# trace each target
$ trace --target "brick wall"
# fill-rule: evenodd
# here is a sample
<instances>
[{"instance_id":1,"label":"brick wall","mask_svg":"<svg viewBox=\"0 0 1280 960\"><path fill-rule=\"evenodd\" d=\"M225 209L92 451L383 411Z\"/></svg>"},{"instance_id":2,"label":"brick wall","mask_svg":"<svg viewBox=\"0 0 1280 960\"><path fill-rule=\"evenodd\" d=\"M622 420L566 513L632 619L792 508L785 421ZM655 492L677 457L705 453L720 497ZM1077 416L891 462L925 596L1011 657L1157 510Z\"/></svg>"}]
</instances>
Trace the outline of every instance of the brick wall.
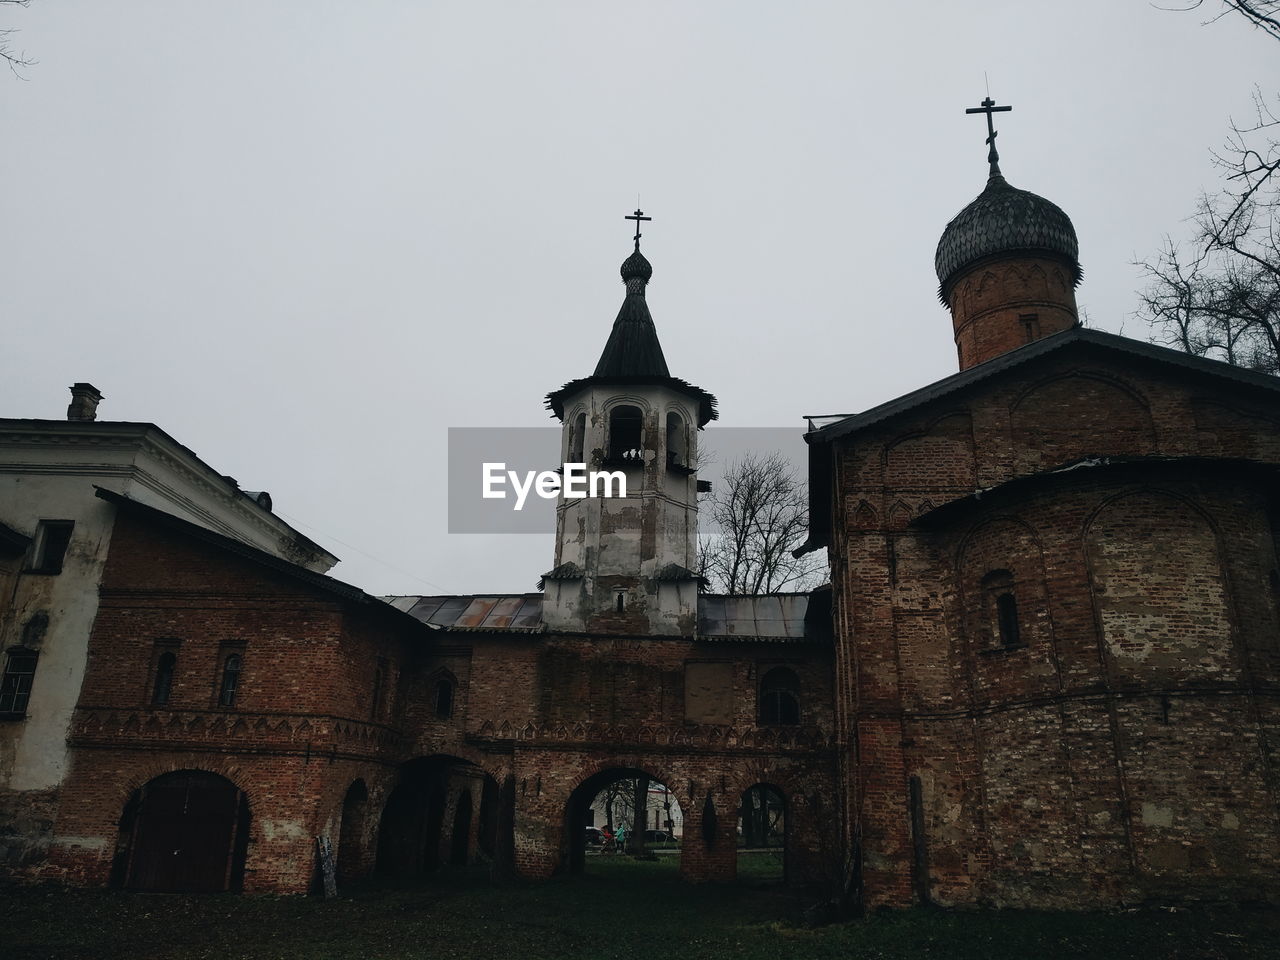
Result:
<instances>
[{"instance_id":1,"label":"brick wall","mask_svg":"<svg viewBox=\"0 0 1280 960\"><path fill-rule=\"evenodd\" d=\"M835 583L838 634L836 676L850 692L836 700L853 732L845 820L849 843L860 840L867 902L906 905L924 892L936 902L1081 907L1158 897L1274 895L1280 856L1276 754L1280 621L1268 582L1276 561L1277 512L1264 468L1197 458L1250 457L1280 462L1280 423L1248 393L1106 358L1054 355L855 435L837 446ZM1021 643L1002 645L985 584L1006 581L1016 597ZM921 780L923 837L911 829L911 778ZM1133 458L1051 475L1043 471L1097 456Z\"/></svg>"}]
</instances>

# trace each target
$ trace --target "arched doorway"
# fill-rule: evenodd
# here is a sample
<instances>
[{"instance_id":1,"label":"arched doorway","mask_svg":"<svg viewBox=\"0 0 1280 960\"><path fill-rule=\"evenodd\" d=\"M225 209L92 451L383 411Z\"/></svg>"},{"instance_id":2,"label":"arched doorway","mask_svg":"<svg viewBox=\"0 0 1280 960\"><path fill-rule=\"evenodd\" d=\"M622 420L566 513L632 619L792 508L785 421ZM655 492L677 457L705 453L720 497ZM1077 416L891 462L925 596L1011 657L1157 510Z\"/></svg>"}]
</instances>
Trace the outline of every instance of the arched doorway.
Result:
<instances>
[{"instance_id":1,"label":"arched doorway","mask_svg":"<svg viewBox=\"0 0 1280 960\"><path fill-rule=\"evenodd\" d=\"M625 854L643 857L675 872L679 870L684 821L683 811L670 787L644 769L619 767L597 773L583 781L571 794L566 809L566 837L563 867L572 873L580 873ZM626 844L619 844L616 839L621 831Z\"/></svg>"},{"instance_id":2,"label":"arched doorway","mask_svg":"<svg viewBox=\"0 0 1280 960\"><path fill-rule=\"evenodd\" d=\"M461 792L457 798L451 839L450 864L454 866L466 866L469 861L471 832L473 798L469 789Z\"/></svg>"},{"instance_id":3,"label":"arched doorway","mask_svg":"<svg viewBox=\"0 0 1280 960\"><path fill-rule=\"evenodd\" d=\"M438 756L410 761L401 768L400 779L388 797L380 822L377 853L377 871L404 879L431 873L444 863L465 864L473 859L472 829L474 798L478 793L483 798L488 791L497 796L497 785L479 766L456 757ZM512 849L514 843L502 843L499 835L502 823L506 823L510 832L511 817L502 817L500 810L489 813L495 826L489 828L490 848L496 851ZM453 818L446 823L446 817L452 804Z\"/></svg>"},{"instance_id":4,"label":"arched doorway","mask_svg":"<svg viewBox=\"0 0 1280 960\"><path fill-rule=\"evenodd\" d=\"M121 885L129 889L154 892L218 892L242 888L249 831L249 809L246 795L227 779L209 772L188 770L165 774L150 781L130 796L121 819L122 859L116 874Z\"/></svg>"},{"instance_id":5,"label":"arched doorway","mask_svg":"<svg viewBox=\"0 0 1280 960\"><path fill-rule=\"evenodd\" d=\"M367 786L362 779L357 779L350 786L344 798L342 809L337 854L336 874L339 882L348 882L361 876L365 871L363 859L364 839L368 800Z\"/></svg>"},{"instance_id":6,"label":"arched doorway","mask_svg":"<svg viewBox=\"0 0 1280 960\"><path fill-rule=\"evenodd\" d=\"M742 793L738 814L738 855L737 874L739 879L750 882L784 882L787 877L787 822L785 797L779 789L769 784L756 784Z\"/></svg>"}]
</instances>

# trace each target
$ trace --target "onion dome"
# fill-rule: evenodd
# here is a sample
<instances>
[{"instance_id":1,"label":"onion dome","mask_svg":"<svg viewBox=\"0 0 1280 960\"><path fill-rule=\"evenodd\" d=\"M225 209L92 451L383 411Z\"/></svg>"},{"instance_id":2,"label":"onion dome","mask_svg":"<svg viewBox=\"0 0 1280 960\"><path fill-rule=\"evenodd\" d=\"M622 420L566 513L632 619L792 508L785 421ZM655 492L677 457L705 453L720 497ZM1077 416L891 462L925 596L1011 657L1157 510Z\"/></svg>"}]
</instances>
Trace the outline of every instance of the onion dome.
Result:
<instances>
[{"instance_id":1,"label":"onion dome","mask_svg":"<svg viewBox=\"0 0 1280 960\"><path fill-rule=\"evenodd\" d=\"M991 175L983 192L949 222L943 232L935 256L935 270L940 283L939 296L946 304L952 283L963 273L982 262L1014 256L1047 256L1063 260L1070 267L1073 284L1079 284L1082 274L1078 261L1078 243L1074 227L1065 212L1052 202L1033 193L1013 187L1006 181L993 160Z\"/></svg>"},{"instance_id":2,"label":"onion dome","mask_svg":"<svg viewBox=\"0 0 1280 960\"><path fill-rule=\"evenodd\" d=\"M650 263L637 248L621 265L620 272L623 281L639 280L647 284L652 277L653 269Z\"/></svg>"}]
</instances>

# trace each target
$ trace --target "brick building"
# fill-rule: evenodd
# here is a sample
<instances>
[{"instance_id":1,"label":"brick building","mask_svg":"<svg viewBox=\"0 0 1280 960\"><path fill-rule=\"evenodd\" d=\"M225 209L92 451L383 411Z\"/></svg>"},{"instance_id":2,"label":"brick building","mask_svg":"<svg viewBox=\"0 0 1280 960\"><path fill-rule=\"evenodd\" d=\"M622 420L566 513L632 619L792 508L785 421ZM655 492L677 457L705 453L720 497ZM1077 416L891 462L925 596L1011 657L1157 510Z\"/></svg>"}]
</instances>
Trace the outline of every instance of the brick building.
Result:
<instances>
[{"instance_id":1,"label":"brick building","mask_svg":"<svg viewBox=\"0 0 1280 960\"><path fill-rule=\"evenodd\" d=\"M1277 756L1280 649L1280 420L1276 379L1080 327L1073 293L1081 278L1074 227L1059 207L1004 181L993 150L987 188L945 228L936 257L941 298L952 314L960 373L886 404L810 430L811 536L803 549L830 548L832 584L811 593L729 598L707 593L696 570L698 432L717 415L712 394L670 375L645 297L652 268L637 247L621 268L627 293L596 370L547 396L562 429L562 457L624 472L628 496L560 501L555 555L537 594L373 598L324 574L334 560L271 514L269 498L242 492L150 424L2 421L0 525L0 640L6 651L0 736L6 867L17 874L138 888L303 892L316 881L318 837L332 846L339 883L376 869L407 875L482 856L531 878L582 867L590 801L608 782L640 774L664 786L684 814L680 870L693 881L734 877L739 805L759 786L783 814L788 879L839 885L873 906L917 903L1083 906L1165 897L1273 897L1280 861Z\"/></svg>"},{"instance_id":2,"label":"brick building","mask_svg":"<svg viewBox=\"0 0 1280 960\"><path fill-rule=\"evenodd\" d=\"M1280 499L1280 380L1079 326L1073 290L1080 278L1074 229L1060 208L1004 181L993 148L988 186L946 227L935 257L941 297L952 313L960 373L873 409L811 431L812 546L830 546L836 634L836 701L843 825L868 904L973 903L1075 906L1162 897L1254 898L1275 895L1280 866L1280 684Z\"/></svg>"},{"instance_id":3,"label":"brick building","mask_svg":"<svg viewBox=\"0 0 1280 960\"><path fill-rule=\"evenodd\" d=\"M169 440L154 426L95 421L6 421L4 468L14 489L48 488L51 473L21 456L36 437L74 436L80 452L57 507L0 499L8 569L20 598L52 585L82 608L76 617L56 602L41 606L51 642L30 644L20 635L32 598L5 612L7 733L47 726L46 748L67 756L38 792L22 789L29 761L8 762L6 869L21 875L153 890L307 891L317 879L317 838L331 848L339 882L377 870L406 876L482 856L531 878L583 867L591 801L610 782L643 775L682 813L681 871L691 880L732 879L736 868L739 808L764 792L783 814L786 873L796 882L819 882L839 872L829 592L742 597L708 595L696 566L698 430L716 415L711 394L669 375L644 294L651 271L637 240L621 271L628 290L596 371L551 393L547 404L561 420L565 462L587 461L625 474L627 496L560 501L556 552L539 594L376 599L323 574L334 558L317 555L270 512L270 498L245 494L190 455L188 469L203 485L200 497L182 497L141 469L130 483L107 483L89 455L122 433ZM40 530L69 532L68 557L93 556L91 569L40 570ZM244 501L287 536L288 548L217 516L217 508ZM77 668L69 683L51 664L56 650Z\"/></svg>"}]
</instances>

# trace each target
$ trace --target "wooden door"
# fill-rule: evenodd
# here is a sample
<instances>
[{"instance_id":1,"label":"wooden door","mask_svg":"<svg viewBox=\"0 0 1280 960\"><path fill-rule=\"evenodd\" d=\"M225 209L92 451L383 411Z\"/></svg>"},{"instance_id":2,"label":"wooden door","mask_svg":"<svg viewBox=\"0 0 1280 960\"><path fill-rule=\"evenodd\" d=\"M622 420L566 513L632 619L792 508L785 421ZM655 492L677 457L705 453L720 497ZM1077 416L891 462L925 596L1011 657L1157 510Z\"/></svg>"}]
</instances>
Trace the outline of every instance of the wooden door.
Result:
<instances>
[{"instance_id":1,"label":"wooden door","mask_svg":"<svg viewBox=\"0 0 1280 960\"><path fill-rule=\"evenodd\" d=\"M243 849L244 795L229 781L213 774L186 771L159 777L142 788L133 835L127 886L137 890L172 892L215 892L230 889L236 852Z\"/></svg>"}]
</instances>

